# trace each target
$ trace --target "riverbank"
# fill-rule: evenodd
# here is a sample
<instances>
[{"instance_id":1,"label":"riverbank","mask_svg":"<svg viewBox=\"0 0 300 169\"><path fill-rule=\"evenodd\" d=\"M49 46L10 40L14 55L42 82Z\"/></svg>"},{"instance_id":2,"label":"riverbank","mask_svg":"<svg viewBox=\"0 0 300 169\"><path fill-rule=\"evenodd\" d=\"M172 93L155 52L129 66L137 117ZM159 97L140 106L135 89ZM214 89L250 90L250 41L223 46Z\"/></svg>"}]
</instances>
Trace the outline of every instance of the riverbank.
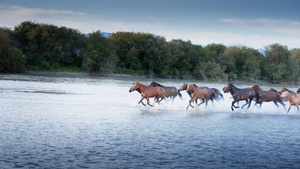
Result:
<instances>
[{"instance_id":1,"label":"riverbank","mask_svg":"<svg viewBox=\"0 0 300 169\"><path fill-rule=\"evenodd\" d=\"M96 75L92 75L88 72L81 71L77 72L58 71L27 71L26 74L39 75L43 75L48 76L46 75L53 76L83 76L94 76ZM282 82L277 83L273 83L266 81L261 80L249 81L237 80L232 81L235 83L250 83L264 85L270 84L277 85L288 85L288 86L293 85L297 85L300 83L293 83L284 81ZM109 77L133 77L148 78L147 76L143 75L136 75L124 74L113 73L109 74L103 75L100 76ZM154 78L161 79L166 79L166 78L163 78L156 77ZM231 82L229 81L223 81L221 82L227 83ZM196 79L190 79L191 80L198 80ZM167 79L174 79L172 78L167 78ZM206 81L209 82L213 82L211 81ZM101 75L97 75L95 76L99 76ZM184 80L188 80L188 79L184 79Z\"/></svg>"}]
</instances>

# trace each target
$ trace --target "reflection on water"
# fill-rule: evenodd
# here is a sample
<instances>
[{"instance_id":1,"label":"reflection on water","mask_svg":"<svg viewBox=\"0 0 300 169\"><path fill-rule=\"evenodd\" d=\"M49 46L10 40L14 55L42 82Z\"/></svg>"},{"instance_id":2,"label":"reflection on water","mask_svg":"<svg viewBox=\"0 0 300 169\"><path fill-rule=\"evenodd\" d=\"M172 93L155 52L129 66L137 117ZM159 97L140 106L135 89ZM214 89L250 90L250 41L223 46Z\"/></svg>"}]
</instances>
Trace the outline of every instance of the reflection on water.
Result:
<instances>
[{"instance_id":1,"label":"reflection on water","mask_svg":"<svg viewBox=\"0 0 300 169\"><path fill-rule=\"evenodd\" d=\"M213 104L209 103L207 108L203 105L193 109L186 110L189 98L186 92L182 92L184 99L166 100L152 107L139 104L140 94L136 92L128 93L129 89L136 80L148 84L154 79L144 79L136 77L116 77L110 78L104 77L36 75L0 75L0 164L1 168L300 168L300 114L293 108L288 115L282 106L278 108L271 103L264 103L261 108L252 105L247 111L239 109L231 111L230 107L232 100L229 94L224 94L225 99ZM225 84L209 83L200 83L199 81L155 79L163 84L178 87L185 83L194 83L222 89ZM296 90L298 86L289 86L292 90ZM251 85L245 84L238 84L242 87ZM281 86L271 86L279 90ZM152 104L153 99L149 99Z\"/></svg>"}]
</instances>

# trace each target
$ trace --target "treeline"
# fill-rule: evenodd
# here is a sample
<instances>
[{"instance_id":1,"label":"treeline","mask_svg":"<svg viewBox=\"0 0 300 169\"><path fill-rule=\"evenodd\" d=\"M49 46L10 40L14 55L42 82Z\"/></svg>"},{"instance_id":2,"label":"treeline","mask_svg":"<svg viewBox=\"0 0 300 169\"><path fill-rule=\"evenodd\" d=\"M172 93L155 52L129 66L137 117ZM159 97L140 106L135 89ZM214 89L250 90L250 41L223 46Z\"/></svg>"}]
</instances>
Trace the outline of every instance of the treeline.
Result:
<instances>
[{"instance_id":1,"label":"treeline","mask_svg":"<svg viewBox=\"0 0 300 169\"><path fill-rule=\"evenodd\" d=\"M5 28L0 28L0 72L9 72L13 73L24 72L28 70L63 71L79 71L84 70L89 72L94 75L102 75L112 73L120 73L172 78L195 78L201 80L266 80L274 83L283 82L295 83L299 81L300 69L300 49L290 49L286 46L276 43L265 47L264 54L255 49L244 46L232 46L228 47L222 44L210 44L205 47L193 44L189 41L177 40L167 41L164 37L146 33L120 32L114 33L109 37L102 37L100 30L87 35L83 34L77 30L69 28L26 21L16 26L13 30Z\"/></svg>"}]
</instances>

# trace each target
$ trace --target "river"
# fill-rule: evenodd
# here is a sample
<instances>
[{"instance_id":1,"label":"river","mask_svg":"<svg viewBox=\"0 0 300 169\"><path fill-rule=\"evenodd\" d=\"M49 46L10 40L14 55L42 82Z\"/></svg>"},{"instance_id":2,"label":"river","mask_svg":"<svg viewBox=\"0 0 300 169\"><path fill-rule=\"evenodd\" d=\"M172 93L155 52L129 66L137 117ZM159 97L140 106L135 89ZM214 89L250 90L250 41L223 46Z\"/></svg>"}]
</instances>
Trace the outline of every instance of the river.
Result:
<instances>
[{"instance_id":1,"label":"river","mask_svg":"<svg viewBox=\"0 0 300 169\"><path fill-rule=\"evenodd\" d=\"M188 93L182 91L183 99L167 100L151 107L138 104L141 95L137 92L129 93L130 87L137 81L148 84L153 80L165 85L178 87L185 83L195 83L200 86L214 87L221 90L227 83L210 83L192 80L149 79L140 77L96 77L72 75L34 74L16 75L0 74L0 168L300 168L300 113L293 107L287 115L282 105L278 108L272 103L264 103L261 108L251 105L250 109L238 109L231 111L230 107L232 99L229 93L224 94L225 99L213 104L209 103L207 107L203 105L197 108L186 110L189 98ZM282 85L261 84L263 89L273 88L282 89ZM236 83L237 87L250 87L251 83ZM298 86L283 86L296 91ZM153 98L149 101L153 104Z\"/></svg>"}]
</instances>

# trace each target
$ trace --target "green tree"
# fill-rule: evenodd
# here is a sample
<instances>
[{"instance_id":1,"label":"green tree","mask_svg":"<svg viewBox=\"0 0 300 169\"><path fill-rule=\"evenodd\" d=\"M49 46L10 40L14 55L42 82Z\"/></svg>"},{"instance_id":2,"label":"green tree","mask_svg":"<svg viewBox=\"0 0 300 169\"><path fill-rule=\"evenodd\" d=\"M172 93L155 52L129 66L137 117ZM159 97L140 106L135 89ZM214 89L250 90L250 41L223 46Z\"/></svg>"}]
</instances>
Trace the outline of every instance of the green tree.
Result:
<instances>
[{"instance_id":1,"label":"green tree","mask_svg":"<svg viewBox=\"0 0 300 169\"><path fill-rule=\"evenodd\" d=\"M19 73L25 71L25 68L26 58L20 50L12 45L11 31L7 29L1 28L0 29L0 71L3 72Z\"/></svg>"},{"instance_id":2,"label":"green tree","mask_svg":"<svg viewBox=\"0 0 300 169\"><path fill-rule=\"evenodd\" d=\"M26 55L28 59L28 65L37 66L43 65L47 65L51 67L59 65L68 66L80 67L83 59L82 54L82 50L85 46L86 37L77 30L72 29L64 27L59 27L52 25L35 23L30 21L26 21L15 27L14 32L14 36L18 42L18 46Z\"/></svg>"},{"instance_id":3,"label":"green tree","mask_svg":"<svg viewBox=\"0 0 300 169\"><path fill-rule=\"evenodd\" d=\"M102 36L100 31L95 31L97 32L90 33L89 36L87 45L86 54L85 53L83 64L86 70L87 70L92 74L103 74L112 73L115 65L116 59L112 44L104 37Z\"/></svg>"},{"instance_id":4,"label":"green tree","mask_svg":"<svg viewBox=\"0 0 300 169\"><path fill-rule=\"evenodd\" d=\"M265 53L266 57L264 61L263 72L267 80L269 80L272 82L277 83L283 81L287 81L292 82L297 81L297 78L299 74L299 65L297 65L295 60L292 57L291 53L288 48L287 46L284 46L280 44L276 43L268 46L265 49Z\"/></svg>"},{"instance_id":5,"label":"green tree","mask_svg":"<svg viewBox=\"0 0 300 169\"><path fill-rule=\"evenodd\" d=\"M262 54L260 54L257 50L243 46L231 46L225 50L223 56L226 61L224 65L225 67L225 71L229 76L230 79L251 80L257 80L260 78L261 72L260 66L263 59L264 59Z\"/></svg>"}]
</instances>

